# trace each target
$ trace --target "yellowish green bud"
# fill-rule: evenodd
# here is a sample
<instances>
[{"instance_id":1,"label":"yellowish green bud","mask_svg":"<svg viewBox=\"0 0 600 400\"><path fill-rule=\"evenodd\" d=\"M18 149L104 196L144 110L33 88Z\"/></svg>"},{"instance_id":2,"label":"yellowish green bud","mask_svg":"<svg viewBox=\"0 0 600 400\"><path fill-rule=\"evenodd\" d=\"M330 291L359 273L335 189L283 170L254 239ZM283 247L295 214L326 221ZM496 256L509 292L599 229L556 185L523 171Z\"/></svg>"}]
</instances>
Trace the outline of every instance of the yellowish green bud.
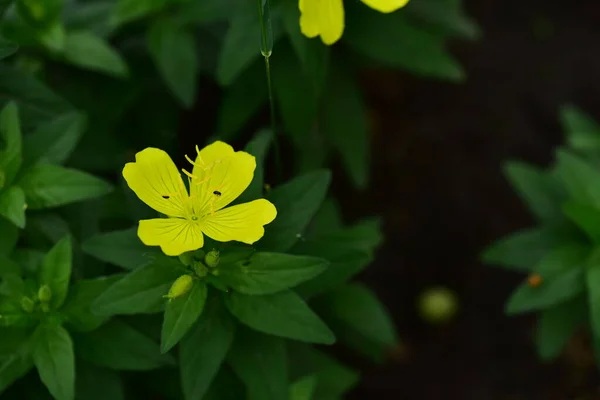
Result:
<instances>
[{"instance_id":1,"label":"yellowish green bud","mask_svg":"<svg viewBox=\"0 0 600 400\"><path fill-rule=\"evenodd\" d=\"M172 285L168 293L165 297L171 300L172 299L182 296L189 292L193 286L193 277L190 275L183 275L178 278L175 281Z\"/></svg>"},{"instance_id":2,"label":"yellowish green bud","mask_svg":"<svg viewBox=\"0 0 600 400\"><path fill-rule=\"evenodd\" d=\"M213 268L219 265L220 256L219 251L215 249L212 250L206 254L204 261L207 266Z\"/></svg>"},{"instance_id":3,"label":"yellowish green bud","mask_svg":"<svg viewBox=\"0 0 600 400\"><path fill-rule=\"evenodd\" d=\"M38 299L39 299L41 303L49 303L52 297L52 295L51 290L48 285L43 285L39 288L38 293Z\"/></svg>"},{"instance_id":4,"label":"yellowish green bud","mask_svg":"<svg viewBox=\"0 0 600 400\"><path fill-rule=\"evenodd\" d=\"M458 301L456 295L449 289L442 287L435 287L425 291L420 295L419 302L419 309L421 317L429 323L443 323L448 321L453 318L458 310Z\"/></svg>"},{"instance_id":5,"label":"yellowish green bud","mask_svg":"<svg viewBox=\"0 0 600 400\"><path fill-rule=\"evenodd\" d=\"M179 254L179 259L182 263L182 264L186 266L190 266L193 260L193 258L192 253L188 252L187 252L180 255Z\"/></svg>"},{"instance_id":6,"label":"yellowish green bud","mask_svg":"<svg viewBox=\"0 0 600 400\"><path fill-rule=\"evenodd\" d=\"M24 296L23 296L20 301L21 307L25 312L30 313L34 311L35 305L34 301L28 297Z\"/></svg>"}]
</instances>

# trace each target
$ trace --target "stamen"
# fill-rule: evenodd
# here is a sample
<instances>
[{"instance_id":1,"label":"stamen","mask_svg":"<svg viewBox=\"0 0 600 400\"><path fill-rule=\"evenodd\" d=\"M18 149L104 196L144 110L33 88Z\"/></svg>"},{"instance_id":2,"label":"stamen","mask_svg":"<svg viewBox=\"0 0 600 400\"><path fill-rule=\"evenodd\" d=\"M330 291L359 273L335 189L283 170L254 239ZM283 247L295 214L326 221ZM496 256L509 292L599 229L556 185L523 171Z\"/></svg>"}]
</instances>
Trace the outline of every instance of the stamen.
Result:
<instances>
[{"instance_id":1,"label":"stamen","mask_svg":"<svg viewBox=\"0 0 600 400\"><path fill-rule=\"evenodd\" d=\"M204 179L197 182L194 184L199 185L207 182L212 178L209 176Z\"/></svg>"},{"instance_id":2,"label":"stamen","mask_svg":"<svg viewBox=\"0 0 600 400\"><path fill-rule=\"evenodd\" d=\"M192 179L196 180L200 179L199 178L195 176L186 170L184 169L182 169L182 172L186 175Z\"/></svg>"}]
</instances>

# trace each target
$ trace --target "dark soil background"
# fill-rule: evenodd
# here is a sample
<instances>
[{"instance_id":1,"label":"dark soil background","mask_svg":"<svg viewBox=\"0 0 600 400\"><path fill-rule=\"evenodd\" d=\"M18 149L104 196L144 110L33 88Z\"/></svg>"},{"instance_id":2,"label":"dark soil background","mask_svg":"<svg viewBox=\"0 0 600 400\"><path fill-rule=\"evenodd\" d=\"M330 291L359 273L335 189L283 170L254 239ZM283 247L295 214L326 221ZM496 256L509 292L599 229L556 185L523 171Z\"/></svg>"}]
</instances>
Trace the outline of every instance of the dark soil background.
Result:
<instances>
[{"instance_id":1,"label":"dark soil background","mask_svg":"<svg viewBox=\"0 0 600 400\"><path fill-rule=\"evenodd\" d=\"M533 222L501 174L502 161L519 159L543 165L552 160L554 147L562 142L563 136L558 119L558 106L572 102L600 120L600 3L596 1L499 0L467 0L467 12L482 26L483 39L474 43L455 43L453 51L467 71L467 83L456 85L421 80L402 73L366 73L363 81L372 115L374 142L372 185L366 193L355 193L339 180L335 189L348 218L376 214L384 216L386 240L374 265L362 277L378 293L392 312L404 344L405 356L380 366L360 362L363 379L349 399L414 399L533 400L600 399L600 391L589 351L579 338L571 343L562 359L549 366L537 360L532 339L534 321L533 317L510 318L503 315L503 303L522 276L481 264L477 257L484 247L496 239ZM418 295L426 287L442 284L456 291L462 306L456 320L439 328L422 323L415 308Z\"/></svg>"}]
</instances>

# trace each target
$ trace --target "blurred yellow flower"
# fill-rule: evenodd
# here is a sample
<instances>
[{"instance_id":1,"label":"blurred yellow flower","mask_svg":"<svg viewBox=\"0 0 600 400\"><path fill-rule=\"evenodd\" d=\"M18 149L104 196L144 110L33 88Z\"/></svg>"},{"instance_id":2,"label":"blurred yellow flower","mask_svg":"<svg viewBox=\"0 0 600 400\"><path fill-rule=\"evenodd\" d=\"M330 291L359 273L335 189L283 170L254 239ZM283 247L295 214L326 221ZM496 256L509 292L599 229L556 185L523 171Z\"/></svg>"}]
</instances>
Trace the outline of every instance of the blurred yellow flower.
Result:
<instances>
[{"instance_id":1,"label":"blurred yellow flower","mask_svg":"<svg viewBox=\"0 0 600 400\"><path fill-rule=\"evenodd\" d=\"M192 172L184 171L189 181L189 193L176 166L167 153L162 150L154 148L147 148L137 153L135 162L127 163L123 170L123 175L128 185L143 202L168 217L139 221L138 235L144 244L150 246L159 246L166 255L175 256L204 247L204 234L215 240L223 242L234 240L249 244L256 242L264 235L264 226L274 220L277 214L275 206L265 199L261 199L225 208L247 188L252 180L256 164L255 159L252 155L241 151L235 152L231 146L223 142L217 141L201 150L196 147L197 155L195 160L185 157L193 166Z\"/></svg>"},{"instance_id":2,"label":"blurred yellow flower","mask_svg":"<svg viewBox=\"0 0 600 400\"><path fill-rule=\"evenodd\" d=\"M344 28L344 13L343 0L299 0L300 18L300 27L303 34L310 38L320 36L322 41L327 45L332 45L341 38ZM399 9L406 5L409 0L360 0L366 5L382 13L390 13Z\"/></svg>"}]
</instances>

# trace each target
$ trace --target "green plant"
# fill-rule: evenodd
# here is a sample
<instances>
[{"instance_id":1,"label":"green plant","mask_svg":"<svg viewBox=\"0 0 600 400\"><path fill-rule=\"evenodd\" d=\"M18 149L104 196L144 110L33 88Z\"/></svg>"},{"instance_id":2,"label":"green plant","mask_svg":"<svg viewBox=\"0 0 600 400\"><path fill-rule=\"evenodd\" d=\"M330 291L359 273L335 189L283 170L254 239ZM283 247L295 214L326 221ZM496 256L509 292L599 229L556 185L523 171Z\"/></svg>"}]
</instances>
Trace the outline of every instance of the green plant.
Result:
<instances>
[{"instance_id":1,"label":"green plant","mask_svg":"<svg viewBox=\"0 0 600 400\"><path fill-rule=\"evenodd\" d=\"M520 162L507 162L504 171L509 181L539 222L536 227L515 233L496 242L484 252L483 258L486 262L529 274L529 278L516 289L506 304L506 312L511 315L528 312L538 312L536 342L539 355L544 359L551 359L558 356L567 342L576 330L583 328L591 330L596 356L600 355L600 267L598 252L600 240L600 174L598 159L600 148L600 127L590 118L575 107L567 106L561 109L561 119L567 134L567 145L557 149L555 162L548 168L542 169Z\"/></svg>"}]
</instances>

